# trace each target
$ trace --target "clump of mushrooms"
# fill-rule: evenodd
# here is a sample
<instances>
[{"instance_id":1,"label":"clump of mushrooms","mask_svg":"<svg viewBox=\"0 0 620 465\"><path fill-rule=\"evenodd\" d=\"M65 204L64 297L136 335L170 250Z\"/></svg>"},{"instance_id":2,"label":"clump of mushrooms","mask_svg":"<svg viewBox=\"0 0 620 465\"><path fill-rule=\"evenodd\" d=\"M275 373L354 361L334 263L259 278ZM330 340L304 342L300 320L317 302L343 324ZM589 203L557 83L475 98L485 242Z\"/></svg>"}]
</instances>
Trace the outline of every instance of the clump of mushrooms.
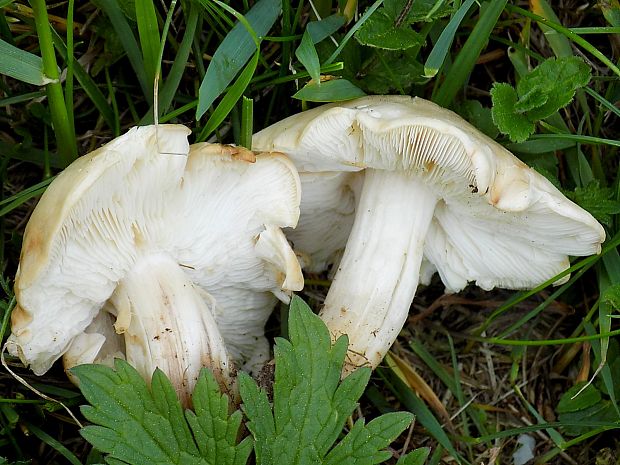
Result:
<instances>
[{"instance_id":1,"label":"clump of mushrooms","mask_svg":"<svg viewBox=\"0 0 620 465\"><path fill-rule=\"evenodd\" d=\"M598 253L605 238L604 229L590 214L567 199L544 177L528 167L503 147L483 134L454 113L425 100L403 96L371 96L347 102L324 105L285 119L256 134L252 146L259 150L283 152L291 158L300 172L302 181L302 212L298 228L291 236L295 247L308 257L309 269L321 270L344 244L342 231L333 241L325 241L321 233L302 233L314 229L312 213L321 209L320 185L316 179L331 179L330 191L339 193L323 211L335 215L335 203L344 206L339 222L344 230L353 222L344 252L320 314L335 338L344 333L349 337L348 371L362 365L377 366L393 343L404 324L421 276L424 282L437 270L448 292L457 292L473 281L484 290L499 287L514 289L531 288L557 275L569 266L568 256L583 256ZM353 172L364 177L361 189L351 188Z\"/></svg>"},{"instance_id":2,"label":"clump of mushrooms","mask_svg":"<svg viewBox=\"0 0 620 465\"><path fill-rule=\"evenodd\" d=\"M110 362L113 357L124 357L148 379L157 366L169 376L185 404L201 367L210 366L224 388L231 389L233 364L252 368L270 356L262 330L277 298L287 301L290 291L302 289L303 279L298 262L280 228L295 226L299 213L300 186L294 165L281 154L255 154L246 149L203 143L190 148L187 139L190 130L180 124L136 127L94 152L78 159L54 180L41 199L27 225L15 285L17 304L12 315L12 331L7 348L40 376L63 354L66 368L86 362Z\"/></svg>"}]
</instances>

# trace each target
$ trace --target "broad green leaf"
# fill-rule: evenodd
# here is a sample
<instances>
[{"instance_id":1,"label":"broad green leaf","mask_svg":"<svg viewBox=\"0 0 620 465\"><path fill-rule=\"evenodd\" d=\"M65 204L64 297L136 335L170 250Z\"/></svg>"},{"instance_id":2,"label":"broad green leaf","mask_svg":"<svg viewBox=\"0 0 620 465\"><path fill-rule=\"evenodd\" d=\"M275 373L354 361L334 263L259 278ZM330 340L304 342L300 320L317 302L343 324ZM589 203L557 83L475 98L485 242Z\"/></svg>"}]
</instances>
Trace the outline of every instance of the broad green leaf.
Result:
<instances>
[{"instance_id":1,"label":"broad green leaf","mask_svg":"<svg viewBox=\"0 0 620 465\"><path fill-rule=\"evenodd\" d=\"M444 0L416 0L412 2L409 0L384 0L384 10L389 17L395 20L403 15L404 10L408 10L402 19L403 23L411 24L417 22L423 21L428 22L433 21L449 14L451 10L450 3Z\"/></svg>"},{"instance_id":2,"label":"broad green leaf","mask_svg":"<svg viewBox=\"0 0 620 465\"><path fill-rule=\"evenodd\" d=\"M396 465L424 465L430 453L430 448L426 447L422 448L419 448L403 456L401 456Z\"/></svg>"},{"instance_id":3,"label":"broad green leaf","mask_svg":"<svg viewBox=\"0 0 620 465\"><path fill-rule=\"evenodd\" d=\"M324 323L298 298L294 297L291 303L289 318L289 341L277 338L275 349L275 381L273 387L273 408L269 403L266 393L258 388L255 382L247 375L240 377L240 390L245 412L249 420L247 426L254 437L257 462L262 465L341 464L362 465L380 463L390 458L391 454L383 449L410 424L412 417L409 413L395 413L377 418L366 425L360 419L339 444L333 447L341 432L347 418L353 411L369 379L370 369L361 368L340 382L340 375L347 349L347 339L343 335L332 346L329 333Z\"/></svg>"},{"instance_id":4,"label":"broad green leaf","mask_svg":"<svg viewBox=\"0 0 620 465\"><path fill-rule=\"evenodd\" d=\"M312 39L308 31L303 34L300 46L296 49L295 54L310 76L316 83L320 83L320 65L319 58Z\"/></svg>"},{"instance_id":5,"label":"broad green leaf","mask_svg":"<svg viewBox=\"0 0 620 465\"><path fill-rule=\"evenodd\" d=\"M258 50L247 64L237 80L230 88L224 97L210 116L205 126L198 137L198 141L203 141L218 128L235 105L247 87L257 67L259 55Z\"/></svg>"},{"instance_id":6,"label":"broad green leaf","mask_svg":"<svg viewBox=\"0 0 620 465\"><path fill-rule=\"evenodd\" d=\"M361 44L382 49L391 50L403 50L422 44L422 37L417 33L407 24L399 27L395 27L394 20L387 15L383 9L375 12L360 28L355 35L356 40Z\"/></svg>"},{"instance_id":7,"label":"broad green leaf","mask_svg":"<svg viewBox=\"0 0 620 465\"><path fill-rule=\"evenodd\" d=\"M620 283L616 283L607 288L601 296L601 300L607 303L610 307L616 311L616 312L620 310Z\"/></svg>"},{"instance_id":8,"label":"broad green leaf","mask_svg":"<svg viewBox=\"0 0 620 465\"><path fill-rule=\"evenodd\" d=\"M292 96L293 98L315 102L323 102L346 101L366 95L363 91L349 81L344 79L336 79L323 82L320 85L314 82L309 83Z\"/></svg>"},{"instance_id":9,"label":"broad green leaf","mask_svg":"<svg viewBox=\"0 0 620 465\"><path fill-rule=\"evenodd\" d=\"M591 213L598 221L606 225L610 226L612 221L612 215L620 213L620 202L614 199L614 193L613 189L600 186L597 180L591 182L584 187L578 187L571 193L565 193L568 197L580 206Z\"/></svg>"},{"instance_id":10,"label":"broad green leaf","mask_svg":"<svg viewBox=\"0 0 620 465\"><path fill-rule=\"evenodd\" d=\"M492 138L496 138L499 132L497 126L493 123L493 119L491 109L483 106L478 100L465 100L460 107L460 113L464 118L475 126L488 136Z\"/></svg>"},{"instance_id":11,"label":"broad green leaf","mask_svg":"<svg viewBox=\"0 0 620 465\"><path fill-rule=\"evenodd\" d=\"M563 394L556 408L556 410L559 414L584 410L602 401L600 393L597 388L592 385L589 385L584 389L585 382L582 382L570 388L567 392Z\"/></svg>"},{"instance_id":12,"label":"broad green leaf","mask_svg":"<svg viewBox=\"0 0 620 465\"><path fill-rule=\"evenodd\" d=\"M318 43L334 33L345 23L345 17L338 15L332 15L319 21L311 21L306 26L306 30L310 35L314 44Z\"/></svg>"},{"instance_id":13,"label":"broad green leaf","mask_svg":"<svg viewBox=\"0 0 620 465\"><path fill-rule=\"evenodd\" d=\"M557 59L552 58L544 61L521 79L516 88L519 98L515 108L519 112L527 111L527 115L530 121L535 121L548 117L569 103L575 94L576 89L587 85L591 78L590 68L582 59L575 56Z\"/></svg>"},{"instance_id":14,"label":"broad green leaf","mask_svg":"<svg viewBox=\"0 0 620 465\"><path fill-rule=\"evenodd\" d=\"M412 422L413 415L407 412L393 412L381 416L364 425L364 420L358 420L350 431L334 449L328 454L324 463L328 465L370 465L383 462L391 457L391 453L383 450Z\"/></svg>"},{"instance_id":15,"label":"broad green leaf","mask_svg":"<svg viewBox=\"0 0 620 465\"><path fill-rule=\"evenodd\" d=\"M493 103L492 113L492 117L495 124L501 132L508 135L511 141L516 142L523 142L534 132L535 126L528 118L516 112L515 107L518 98L515 89L508 84L502 83L495 83L491 90L491 95Z\"/></svg>"},{"instance_id":16,"label":"broad green leaf","mask_svg":"<svg viewBox=\"0 0 620 465\"><path fill-rule=\"evenodd\" d=\"M394 90L404 94L409 93L414 85L426 83L426 79L422 77L423 71L423 65L416 60L417 52L413 49L400 51L382 51L375 53L378 58L376 63L358 84L372 94L387 94Z\"/></svg>"},{"instance_id":17,"label":"broad green leaf","mask_svg":"<svg viewBox=\"0 0 620 465\"><path fill-rule=\"evenodd\" d=\"M163 373L158 370L154 373L150 389L137 371L125 361L116 360L114 369L100 365L82 365L71 369L80 381L80 389L90 405L82 407L82 414L93 424L81 429L82 436L99 450L107 454L106 462L139 465L243 465L249 454L251 445L247 440L235 445L240 423L240 412L228 416L228 400L219 391L212 375L205 370L200 373L193 400L196 411L184 413L173 386Z\"/></svg>"},{"instance_id":18,"label":"broad green leaf","mask_svg":"<svg viewBox=\"0 0 620 465\"><path fill-rule=\"evenodd\" d=\"M2 60L0 60L0 73L21 81L31 84L41 86L49 83L49 79L43 74L43 65L41 57L20 49L0 39L0 56L2 56Z\"/></svg>"},{"instance_id":19,"label":"broad green leaf","mask_svg":"<svg viewBox=\"0 0 620 465\"><path fill-rule=\"evenodd\" d=\"M244 24L238 22L222 41L213 56L199 89L199 100L195 119L201 118L219 95L228 87L235 77L256 51L256 43ZM281 0L258 0L245 16L245 19L257 37L265 36L275 22L281 11Z\"/></svg>"}]
</instances>

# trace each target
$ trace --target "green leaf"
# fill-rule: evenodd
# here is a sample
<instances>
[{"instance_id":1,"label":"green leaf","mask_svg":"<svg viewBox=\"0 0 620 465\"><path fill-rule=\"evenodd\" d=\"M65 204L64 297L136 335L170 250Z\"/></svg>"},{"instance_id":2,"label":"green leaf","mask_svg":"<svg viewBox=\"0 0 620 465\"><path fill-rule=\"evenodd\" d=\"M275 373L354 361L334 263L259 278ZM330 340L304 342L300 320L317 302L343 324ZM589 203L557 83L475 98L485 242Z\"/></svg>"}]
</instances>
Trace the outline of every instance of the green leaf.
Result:
<instances>
[{"instance_id":1,"label":"green leaf","mask_svg":"<svg viewBox=\"0 0 620 465\"><path fill-rule=\"evenodd\" d=\"M429 22L433 21L449 14L451 10L449 3L444 0L416 0L412 2L409 0L384 0L384 9L387 15L395 20L400 17L404 9L408 9L407 15L403 18L403 22L409 24L422 21Z\"/></svg>"},{"instance_id":2,"label":"green leaf","mask_svg":"<svg viewBox=\"0 0 620 465\"><path fill-rule=\"evenodd\" d=\"M49 81L43 73L43 65L41 57L20 49L0 39L0 56L2 56L2 60L0 60L0 73L21 81L31 84L41 86L47 84Z\"/></svg>"},{"instance_id":3,"label":"green leaf","mask_svg":"<svg viewBox=\"0 0 620 465\"><path fill-rule=\"evenodd\" d=\"M150 389L138 372L125 361L115 360L115 370L101 365L83 365L73 368L72 372L78 377L83 395L91 405L82 407L82 414L93 424L81 429L82 436L99 450L107 454L106 461L110 463L125 463L133 465L243 465L249 454L251 445L247 440L235 445L240 423L240 412L228 416L228 399L218 392L216 380L206 369L201 372L193 397L195 413L187 411L185 415L171 383L161 371L157 370L153 376Z\"/></svg>"},{"instance_id":4,"label":"green leaf","mask_svg":"<svg viewBox=\"0 0 620 465\"><path fill-rule=\"evenodd\" d=\"M149 84L141 52L132 29L127 21L126 17L119 5L119 3L113 0L95 0L94 2L108 17L116 32L116 36L120 41L130 62L134 72L147 99L152 98L152 83Z\"/></svg>"},{"instance_id":5,"label":"green leaf","mask_svg":"<svg viewBox=\"0 0 620 465\"><path fill-rule=\"evenodd\" d=\"M296 49L295 54L310 76L316 83L320 83L320 65L319 58L312 39L308 31L303 34L300 46Z\"/></svg>"},{"instance_id":6,"label":"green leaf","mask_svg":"<svg viewBox=\"0 0 620 465\"><path fill-rule=\"evenodd\" d=\"M429 78L435 76L440 68L443 64L451 46L456 32L465 16L475 1L476 0L466 0L460 7L451 19L447 26L445 27L428 57L424 65L424 75Z\"/></svg>"},{"instance_id":7,"label":"green leaf","mask_svg":"<svg viewBox=\"0 0 620 465\"><path fill-rule=\"evenodd\" d=\"M314 44L318 43L334 33L345 23L345 17L338 15L332 15L319 21L311 21L306 26L306 30L310 35Z\"/></svg>"},{"instance_id":8,"label":"green leaf","mask_svg":"<svg viewBox=\"0 0 620 465\"><path fill-rule=\"evenodd\" d=\"M612 221L612 215L620 213L620 202L615 200L613 189L600 186L596 180L589 183L584 187L577 187L573 193L566 193L567 197L589 212L600 222L606 225L610 226Z\"/></svg>"},{"instance_id":9,"label":"green leaf","mask_svg":"<svg viewBox=\"0 0 620 465\"><path fill-rule=\"evenodd\" d=\"M240 390L245 412L249 420L247 426L254 437L257 462L262 465L291 464L358 464L362 465L380 463L391 457L389 452L382 450L411 423L412 415L408 413L394 413L377 418L366 425L360 419L339 444L333 447L341 432L347 418L352 413L369 379L370 369L361 368L340 382L340 376L347 348L346 336L341 337L332 346L329 333L324 323L299 298L293 297L289 317L289 329L290 341L277 338L275 349L275 380L273 388L273 408L269 403L266 393L258 388L255 382L247 375L240 376Z\"/></svg>"},{"instance_id":10,"label":"green leaf","mask_svg":"<svg viewBox=\"0 0 620 465\"><path fill-rule=\"evenodd\" d=\"M140 42L145 69L147 82L149 86L149 89L153 89L155 77L159 64L160 37L155 5L151 0L135 0L135 10ZM151 95L147 95L148 101L152 103L153 99L153 94L151 91Z\"/></svg>"},{"instance_id":11,"label":"green leaf","mask_svg":"<svg viewBox=\"0 0 620 465\"><path fill-rule=\"evenodd\" d=\"M527 111L530 121L536 121L546 118L565 106L570 102L575 94L576 89L587 85L591 78L590 67L580 58L573 56L556 59L551 58L544 61L521 79L517 86L518 102L515 107L519 112Z\"/></svg>"},{"instance_id":12,"label":"green leaf","mask_svg":"<svg viewBox=\"0 0 620 465\"><path fill-rule=\"evenodd\" d=\"M319 84L315 82L309 83L292 96L293 98L315 102L323 102L346 101L366 95L363 91L346 79L336 79L323 82Z\"/></svg>"},{"instance_id":13,"label":"green leaf","mask_svg":"<svg viewBox=\"0 0 620 465\"><path fill-rule=\"evenodd\" d=\"M559 414L580 411L593 406L602 400L600 393L593 385L588 385L584 390L585 381L570 388L561 398L556 409Z\"/></svg>"},{"instance_id":14,"label":"green leaf","mask_svg":"<svg viewBox=\"0 0 620 465\"><path fill-rule=\"evenodd\" d=\"M403 456L401 456L396 465L424 465L430 453L430 448L426 447L422 448L419 448Z\"/></svg>"},{"instance_id":15,"label":"green leaf","mask_svg":"<svg viewBox=\"0 0 620 465\"><path fill-rule=\"evenodd\" d=\"M508 84L495 82L491 90L491 95L493 104L492 111L492 117L495 124L502 133L508 135L511 141L516 142L523 142L534 132L535 126L528 118L518 113L515 109L518 97L514 88Z\"/></svg>"},{"instance_id":16,"label":"green leaf","mask_svg":"<svg viewBox=\"0 0 620 465\"><path fill-rule=\"evenodd\" d=\"M356 40L361 44L382 49L391 50L403 50L422 44L422 37L417 33L407 24L395 27L393 18L389 17L383 9L379 9L360 28L355 35Z\"/></svg>"},{"instance_id":17,"label":"green leaf","mask_svg":"<svg viewBox=\"0 0 620 465\"><path fill-rule=\"evenodd\" d=\"M199 89L199 98L196 116L197 120L203 115L216 99L229 85L237 74L254 54L256 50L256 43L242 22L238 22L226 36L217 49L213 56ZM245 19L257 37L265 36L275 22L281 11L281 0L258 0L245 16Z\"/></svg>"},{"instance_id":18,"label":"green leaf","mask_svg":"<svg viewBox=\"0 0 620 465\"><path fill-rule=\"evenodd\" d=\"M620 284L613 284L605 290L601 296L601 300L605 302L612 308L617 312L620 308Z\"/></svg>"}]
</instances>

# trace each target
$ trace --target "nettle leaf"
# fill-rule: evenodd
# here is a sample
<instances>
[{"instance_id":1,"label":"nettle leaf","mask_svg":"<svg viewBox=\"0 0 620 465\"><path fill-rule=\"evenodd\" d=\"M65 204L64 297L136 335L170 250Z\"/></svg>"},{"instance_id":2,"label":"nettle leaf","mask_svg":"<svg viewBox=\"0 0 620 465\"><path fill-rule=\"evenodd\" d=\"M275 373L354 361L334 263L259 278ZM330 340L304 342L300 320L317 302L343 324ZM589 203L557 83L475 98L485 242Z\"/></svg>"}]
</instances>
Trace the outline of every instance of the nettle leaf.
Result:
<instances>
[{"instance_id":1,"label":"nettle leaf","mask_svg":"<svg viewBox=\"0 0 620 465\"><path fill-rule=\"evenodd\" d=\"M369 379L370 369L361 368L340 382L340 375L347 349L347 339L343 335L332 346L329 333L325 325L307 306L301 299L293 297L289 317L289 329L290 341L277 338L275 349L275 380L273 388L273 403L271 407L267 396L248 375L241 374L239 378L244 410L249 420L247 426L254 437L257 462L262 465L274 465L284 463L292 465L329 464L356 464L369 465L383 462L391 457L391 453L382 450L410 424L413 416L409 413L394 413L382 416L366 424L359 419L346 436L334 447L348 417L354 409Z\"/></svg>"},{"instance_id":2,"label":"nettle leaf","mask_svg":"<svg viewBox=\"0 0 620 465\"><path fill-rule=\"evenodd\" d=\"M607 304L616 311L620 310L620 284L615 284L608 287L604 291L601 296L601 300Z\"/></svg>"},{"instance_id":3,"label":"nettle leaf","mask_svg":"<svg viewBox=\"0 0 620 465\"><path fill-rule=\"evenodd\" d=\"M417 53L412 53L407 50L402 51L389 51L381 52L382 59L369 69L359 84L370 93L379 94L387 94L394 90L401 92L408 93L411 89L413 85L423 83L427 79L422 76L424 71L423 66L416 58Z\"/></svg>"},{"instance_id":4,"label":"nettle leaf","mask_svg":"<svg viewBox=\"0 0 620 465\"><path fill-rule=\"evenodd\" d=\"M447 2L440 0L417 0L413 2L409 0L385 0L383 5L388 16L395 19L406 13L406 17L402 20L409 25L415 22L430 22L445 16L451 13L452 9ZM408 8L408 11L404 11Z\"/></svg>"},{"instance_id":5,"label":"nettle leaf","mask_svg":"<svg viewBox=\"0 0 620 465\"><path fill-rule=\"evenodd\" d=\"M534 132L535 126L527 117L517 112L515 108L518 99L517 94L514 88L508 84L504 83L494 83L491 91L492 103L493 101L492 114L493 121L501 133L508 135L511 141L516 142L523 142Z\"/></svg>"},{"instance_id":6,"label":"nettle leaf","mask_svg":"<svg viewBox=\"0 0 620 465\"><path fill-rule=\"evenodd\" d=\"M516 88L519 98L516 108L522 111L527 111L530 121L536 121L546 118L570 103L577 89L587 85L591 78L591 71L589 66L580 58L571 55L571 57L551 58L544 61L521 79Z\"/></svg>"},{"instance_id":7,"label":"nettle leaf","mask_svg":"<svg viewBox=\"0 0 620 465\"><path fill-rule=\"evenodd\" d=\"M614 193L613 189L606 187L601 187L597 181L592 181L584 187L578 187L572 192L566 193L567 197L589 212L600 222L606 225L611 225L612 215L620 213L620 202L614 199Z\"/></svg>"},{"instance_id":8,"label":"nettle leaf","mask_svg":"<svg viewBox=\"0 0 620 465\"><path fill-rule=\"evenodd\" d=\"M395 19L389 16L386 12L384 8L376 11L360 28L355 34L356 40L361 44L382 49L391 50L404 50L422 44L423 41L420 35L410 28L409 24L405 23L399 27L395 27Z\"/></svg>"},{"instance_id":9,"label":"nettle leaf","mask_svg":"<svg viewBox=\"0 0 620 465\"><path fill-rule=\"evenodd\" d=\"M82 413L93 424L82 429L81 434L88 442L107 455L106 462L113 464L152 465L241 465L246 463L252 446L248 439L237 445L236 440L241 419L240 411L228 416L228 398L222 395L212 374L206 370L201 371L192 399L196 413L188 411L184 413L173 386L161 371L156 370L153 376L150 389L138 372L125 361L116 360L114 369L100 365L81 365L71 370L78 377L83 395L91 405L82 407Z\"/></svg>"}]
</instances>

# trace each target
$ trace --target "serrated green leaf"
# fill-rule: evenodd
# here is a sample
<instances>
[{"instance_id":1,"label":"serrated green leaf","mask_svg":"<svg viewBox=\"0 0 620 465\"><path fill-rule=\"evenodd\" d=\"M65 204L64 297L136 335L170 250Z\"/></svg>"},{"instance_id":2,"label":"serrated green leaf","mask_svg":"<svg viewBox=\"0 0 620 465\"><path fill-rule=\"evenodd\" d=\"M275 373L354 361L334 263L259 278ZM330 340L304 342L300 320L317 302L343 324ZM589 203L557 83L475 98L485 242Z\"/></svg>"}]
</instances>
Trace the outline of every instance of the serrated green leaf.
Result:
<instances>
[{"instance_id":1,"label":"serrated green leaf","mask_svg":"<svg viewBox=\"0 0 620 465\"><path fill-rule=\"evenodd\" d=\"M325 325L298 297L293 297L289 317L289 329L290 341L277 339L274 351L276 369L273 390L273 408L269 404L266 393L260 390L248 375L240 375L239 382L244 411L249 420L247 426L254 436L257 461L260 465L343 464L373 464L382 462L391 457L390 453L382 450L412 421L409 413L396 413L380 417L365 425L363 421L358 421L342 442L332 449L348 417L354 409L370 376L370 369L360 369L340 382L340 376L347 348L347 337L341 337L332 346L329 332Z\"/></svg>"},{"instance_id":2,"label":"serrated green leaf","mask_svg":"<svg viewBox=\"0 0 620 465\"><path fill-rule=\"evenodd\" d=\"M323 102L346 101L366 95L363 91L346 79L336 79L323 82L320 85L315 82L308 83L301 89L292 96L293 98L315 102Z\"/></svg>"},{"instance_id":3,"label":"serrated green leaf","mask_svg":"<svg viewBox=\"0 0 620 465\"><path fill-rule=\"evenodd\" d=\"M527 115L530 121L536 121L546 118L565 106L571 101L577 89L588 84L591 78L590 67L580 58L573 56L556 59L552 58L545 60L519 81L516 89L519 99L514 108L518 111L528 111Z\"/></svg>"},{"instance_id":4,"label":"serrated green leaf","mask_svg":"<svg viewBox=\"0 0 620 465\"><path fill-rule=\"evenodd\" d=\"M566 194L570 199L589 212L600 222L606 225L611 225L613 215L620 213L620 202L615 200L613 189L599 186L598 181L592 181L584 187L578 187L571 193Z\"/></svg>"},{"instance_id":5,"label":"serrated green leaf","mask_svg":"<svg viewBox=\"0 0 620 465\"><path fill-rule=\"evenodd\" d=\"M601 296L601 300L605 302L616 311L620 310L620 284L613 284L605 290Z\"/></svg>"},{"instance_id":6,"label":"serrated green leaf","mask_svg":"<svg viewBox=\"0 0 620 465\"><path fill-rule=\"evenodd\" d=\"M430 448L426 447L422 448L419 448L407 454L400 457L396 465L424 465L430 453Z\"/></svg>"},{"instance_id":7,"label":"serrated green leaf","mask_svg":"<svg viewBox=\"0 0 620 465\"><path fill-rule=\"evenodd\" d=\"M495 83L491 90L491 95L493 104L492 111L492 117L495 124L502 133L508 135L511 141L516 142L523 142L534 132L535 126L528 118L523 115L516 112L515 107L518 98L515 89L508 84L502 83Z\"/></svg>"},{"instance_id":8,"label":"serrated green leaf","mask_svg":"<svg viewBox=\"0 0 620 465\"><path fill-rule=\"evenodd\" d=\"M220 44L213 56L199 89L199 99L196 116L197 120L203 115L216 99L229 85L237 74L255 53L257 45L243 23L238 22ZM245 19L257 37L265 36L275 22L281 11L281 0L258 0L245 16Z\"/></svg>"},{"instance_id":9,"label":"serrated green leaf","mask_svg":"<svg viewBox=\"0 0 620 465\"><path fill-rule=\"evenodd\" d=\"M383 5L385 11L388 16L395 20L402 15L404 10L408 9L406 16L403 18L403 22L409 24L422 21L427 22L433 21L449 14L451 10L449 3L444 0L416 0L412 2L408 0L385 0Z\"/></svg>"},{"instance_id":10,"label":"serrated green leaf","mask_svg":"<svg viewBox=\"0 0 620 465\"><path fill-rule=\"evenodd\" d=\"M358 420L352 429L328 455L324 463L328 465L371 465L383 462L391 457L391 453L382 450L390 444L412 421L413 415L408 412L393 412L381 416L364 425L363 420Z\"/></svg>"},{"instance_id":11,"label":"serrated green leaf","mask_svg":"<svg viewBox=\"0 0 620 465\"><path fill-rule=\"evenodd\" d=\"M107 455L107 463L124 463L134 465L244 465L253 445L247 439L237 445L236 440L241 420L239 411L228 416L228 399L220 393L215 378L205 369L200 374L193 397L195 412L188 411L184 413L173 386L163 373L158 370L154 373L150 388L134 368L122 360L116 360L114 369L100 365L82 365L71 369L80 381L80 389L91 406L82 406L82 413L93 424L82 429L81 433L85 439Z\"/></svg>"},{"instance_id":12,"label":"serrated green leaf","mask_svg":"<svg viewBox=\"0 0 620 465\"><path fill-rule=\"evenodd\" d=\"M21 81L31 84L41 86L49 82L46 78L43 72L43 65L41 57L20 49L12 45L5 41L0 39L0 56L2 56L2 60L0 60L0 73Z\"/></svg>"},{"instance_id":13,"label":"serrated green leaf","mask_svg":"<svg viewBox=\"0 0 620 465\"><path fill-rule=\"evenodd\" d=\"M387 15L383 9L375 12L359 29L355 34L356 40L361 44L382 49L391 50L403 50L422 44L422 37L417 33L407 24L399 27L395 27L394 20Z\"/></svg>"},{"instance_id":14,"label":"serrated green leaf","mask_svg":"<svg viewBox=\"0 0 620 465\"><path fill-rule=\"evenodd\" d=\"M296 49L295 54L298 59L305 68L310 76L315 82L320 83L320 65L319 58L312 39L308 31L303 34L300 46Z\"/></svg>"}]
</instances>

